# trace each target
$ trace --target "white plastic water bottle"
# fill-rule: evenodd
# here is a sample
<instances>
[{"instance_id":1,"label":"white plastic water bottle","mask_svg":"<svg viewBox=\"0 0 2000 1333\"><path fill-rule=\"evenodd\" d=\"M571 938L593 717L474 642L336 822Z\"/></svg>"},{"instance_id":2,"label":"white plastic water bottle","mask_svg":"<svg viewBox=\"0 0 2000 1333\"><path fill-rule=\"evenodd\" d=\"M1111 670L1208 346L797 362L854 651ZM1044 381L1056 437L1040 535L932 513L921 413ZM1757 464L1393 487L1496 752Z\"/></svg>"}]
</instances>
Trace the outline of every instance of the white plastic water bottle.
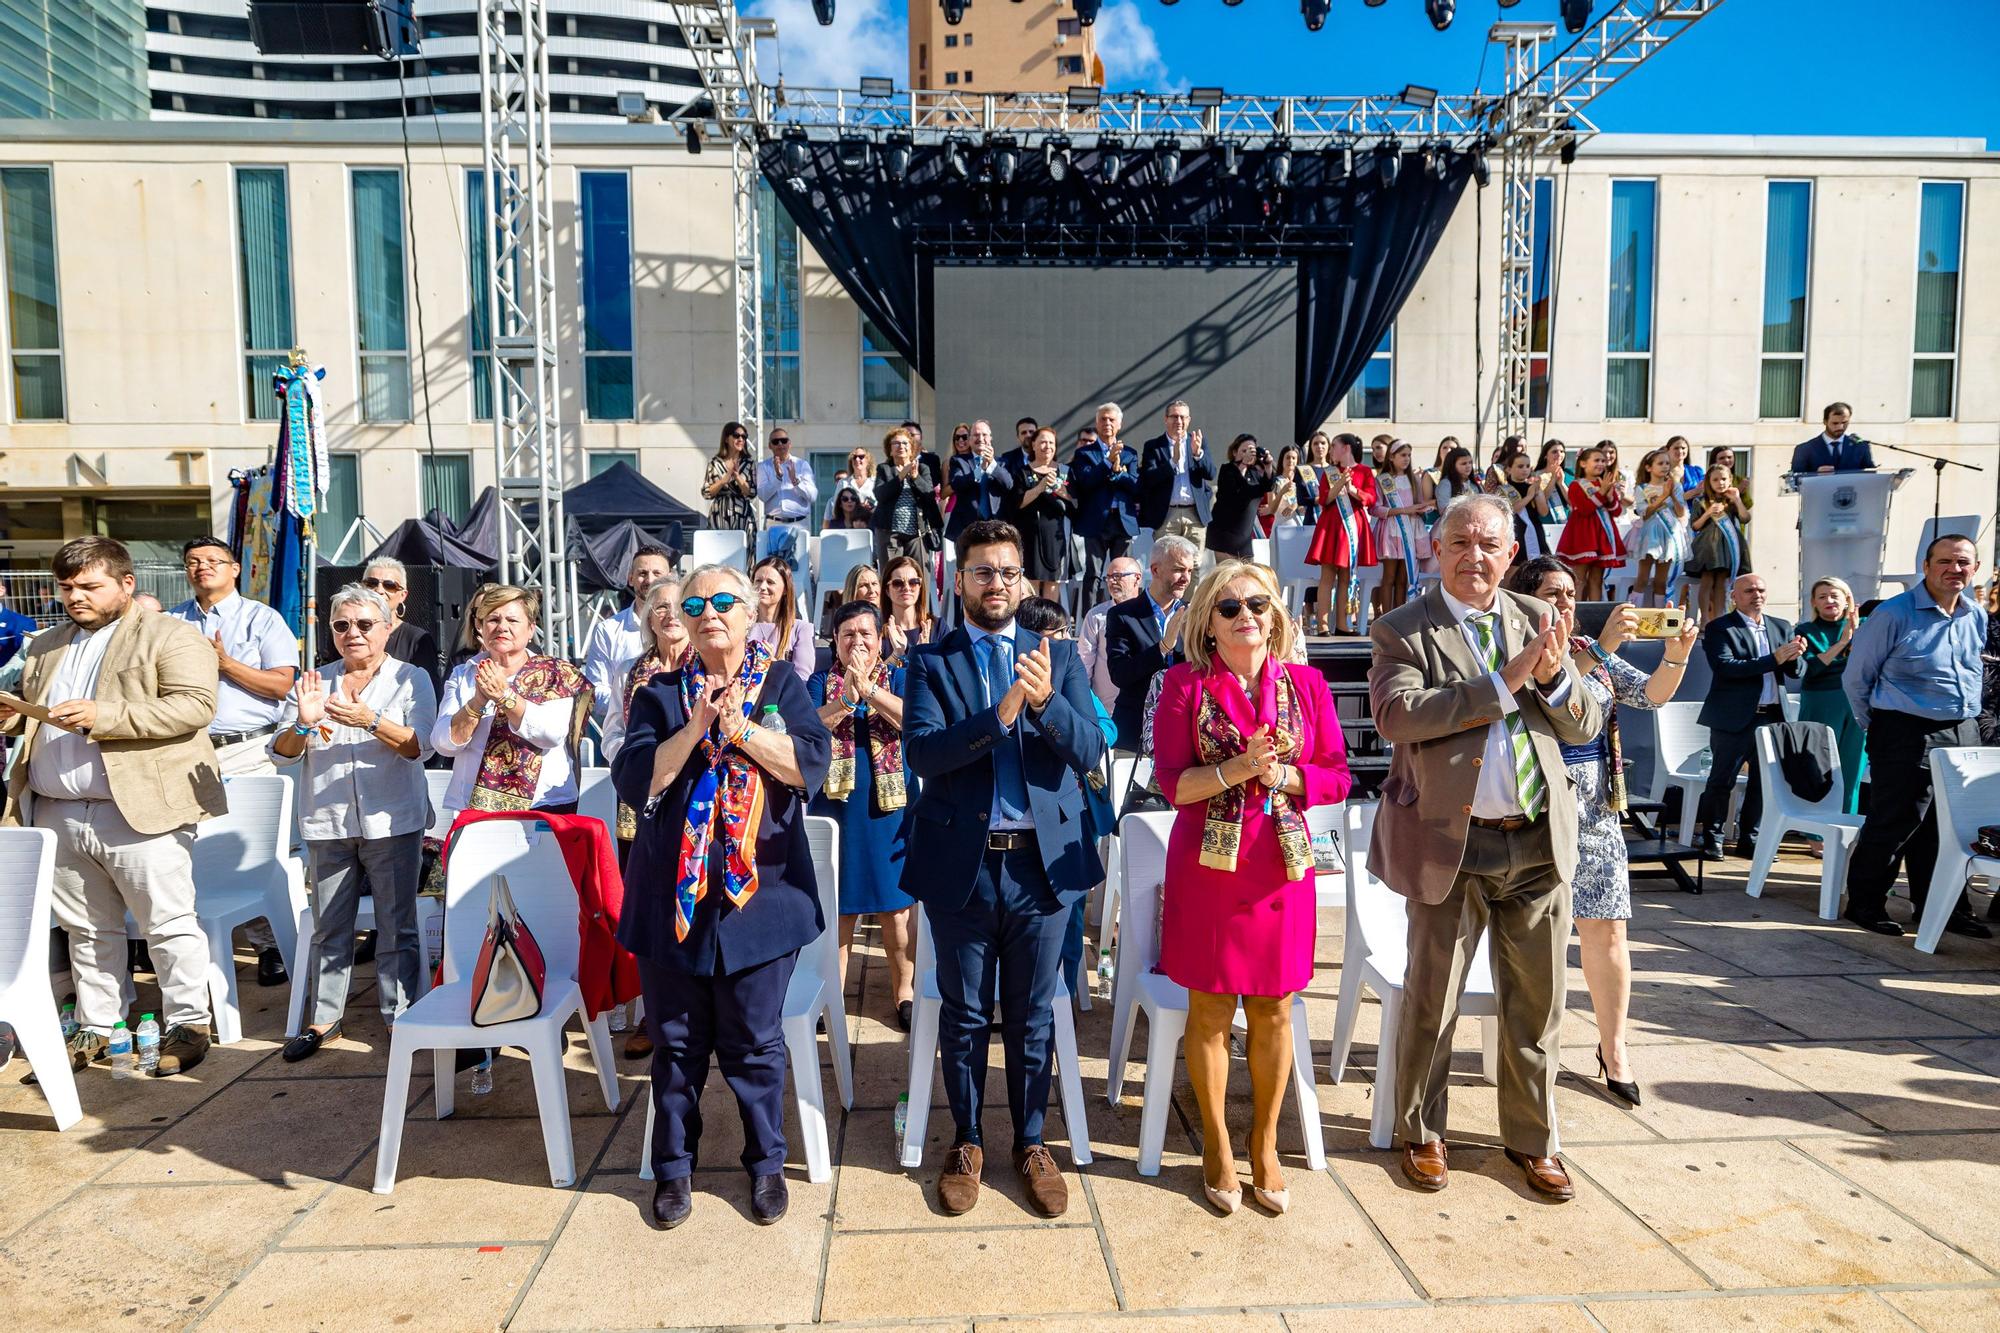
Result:
<instances>
[{"instance_id":1,"label":"white plastic water bottle","mask_svg":"<svg viewBox=\"0 0 2000 1333\"><path fill-rule=\"evenodd\" d=\"M608 1018L609 1031L613 1033L621 1033L627 1030L626 1004L618 1004L611 1007Z\"/></svg>"},{"instance_id":2,"label":"white plastic water bottle","mask_svg":"<svg viewBox=\"0 0 2000 1333\"><path fill-rule=\"evenodd\" d=\"M1097 971L1101 994L1108 999L1112 995L1115 981L1115 966L1111 950L1107 948L1101 950Z\"/></svg>"},{"instance_id":3,"label":"white plastic water bottle","mask_svg":"<svg viewBox=\"0 0 2000 1333\"><path fill-rule=\"evenodd\" d=\"M788 734L788 728L777 705L767 703L756 721L760 727L775 734Z\"/></svg>"},{"instance_id":4,"label":"white plastic water bottle","mask_svg":"<svg viewBox=\"0 0 2000 1333\"><path fill-rule=\"evenodd\" d=\"M79 1029L80 1025L76 1016L74 1003L70 1003L63 1006L61 1014L61 1028L65 1041L74 1036Z\"/></svg>"},{"instance_id":5,"label":"white plastic water bottle","mask_svg":"<svg viewBox=\"0 0 2000 1333\"><path fill-rule=\"evenodd\" d=\"M909 1101L907 1092L899 1094L893 1117L895 1142L900 1149L906 1132Z\"/></svg>"},{"instance_id":6,"label":"white plastic water bottle","mask_svg":"<svg viewBox=\"0 0 2000 1333\"><path fill-rule=\"evenodd\" d=\"M489 1051L484 1060L471 1070L471 1091L476 1096L484 1096L492 1093L492 1056Z\"/></svg>"},{"instance_id":7,"label":"white plastic water bottle","mask_svg":"<svg viewBox=\"0 0 2000 1333\"><path fill-rule=\"evenodd\" d=\"M135 1076L133 1065L134 1052L132 1034L123 1020L118 1020L110 1037L108 1050L113 1079L127 1079Z\"/></svg>"},{"instance_id":8,"label":"white plastic water bottle","mask_svg":"<svg viewBox=\"0 0 2000 1333\"><path fill-rule=\"evenodd\" d=\"M135 1035L136 1064L139 1073L152 1074L158 1068L161 1037L161 1029L152 1013L144 1013Z\"/></svg>"}]
</instances>

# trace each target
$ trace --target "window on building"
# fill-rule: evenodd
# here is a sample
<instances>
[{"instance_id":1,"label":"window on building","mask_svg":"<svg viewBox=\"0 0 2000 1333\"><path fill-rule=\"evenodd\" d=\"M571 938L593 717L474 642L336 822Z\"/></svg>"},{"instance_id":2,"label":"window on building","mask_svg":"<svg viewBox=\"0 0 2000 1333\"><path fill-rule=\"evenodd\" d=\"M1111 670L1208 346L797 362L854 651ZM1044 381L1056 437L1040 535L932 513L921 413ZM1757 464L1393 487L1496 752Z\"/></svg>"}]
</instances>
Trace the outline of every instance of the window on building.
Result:
<instances>
[{"instance_id":1,"label":"window on building","mask_svg":"<svg viewBox=\"0 0 2000 1333\"><path fill-rule=\"evenodd\" d=\"M944 46L947 48L956 48L959 43L957 34L946 34L944 40Z\"/></svg>"},{"instance_id":2,"label":"window on building","mask_svg":"<svg viewBox=\"0 0 2000 1333\"><path fill-rule=\"evenodd\" d=\"M815 451L808 456L820 501L811 517L812 530L816 533L823 530L829 507L839 488L838 478L847 472L850 451ZM872 493L868 498L872 504Z\"/></svg>"},{"instance_id":3,"label":"window on building","mask_svg":"<svg viewBox=\"0 0 2000 1333\"><path fill-rule=\"evenodd\" d=\"M353 243L360 370L358 399L363 422L398 422L412 419L410 362L406 310L405 248L401 174L395 170L352 171Z\"/></svg>"},{"instance_id":4,"label":"window on building","mask_svg":"<svg viewBox=\"0 0 2000 1333\"><path fill-rule=\"evenodd\" d=\"M763 411L767 421L791 421L799 418L801 397L799 237L797 227L768 185L760 179L757 188L761 273L760 305L763 355Z\"/></svg>"},{"instance_id":5,"label":"window on building","mask_svg":"<svg viewBox=\"0 0 2000 1333\"><path fill-rule=\"evenodd\" d=\"M362 511L360 497L360 455L353 453L330 453L328 457L328 468L323 505L317 527L319 547L331 558ZM346 548L345 556L355 557L371 548L372 543L364 536Z\"/></svg>"},{"instance_id":6,"label":"window on building","mask_svg":"<svg viewBox=\"0 0 2000 1333\"><path fill-rule=\"evenodd\" d=\"M639 456L637 451L591 451L587 457L589 475L593 478L600 475L621 463L628 464L636 470L639 466Z\"/></svg>"},{"instance_id":7,"label":"window on building","mask_svg":"<svg viewBox=\"0 0 2000 1333\"><path fill-rule=\"evenodd\" d=\"M1655 274L1656 182L1652 180L1617 180L1612 186L1608 289L1609 318L1605 416L1609 418L1643 418L1649 415Z\"/></svg>"},{"instance_id":8,"label":"window on building","mask_svg":"<svg viewBox=\"0 0 2000 1333\"><path fill-rule=\"evenodd\" d=\"M1081 35L1082 27L1079 17L1058 18L1058 35L1065 37L1077 37Z\"/></svg>"},{"instance_id":9,"label":"window on building","mask_svg":"<svg viewBox=\"0 0 2000 1333\"><path fill-rule=\"evenodd\" d=\"M276 421L281 408L273 393L272 378L295 342L289 238L287 178L284 168L238 168L235 179L238 217L239 270L247 420Z\"/></svg>"},{"instance_id":10,"label":"window on building","mask_svg":"<svg viewBox=\"0 0 2000 1333\"><path fill-rule=\"evenodd\" d=\"M962 83L966 85L972 84L974 80L973 76L974 72L968 69L963 72Z\"/></svg>"},{"instance_id":11,"label":"window on building","mask_svg":"<svg viewBox=\"0 0 2000 1333\"><path fill-rule=\"evenodd\" d=\"M1083 58L1079 55L1064 55L1057 57L1058 73L1065 75L1081 75L1083 71Z\"/></svg>"},{"instance_id":12,"label":"window on building","mask_svg":"<svg viewBox=\"0 0 2000 1333\"><path fill-rule=\"evenodd\" d=\"M1963 182L1923 182L1920 215L1911 416L1919 418L1950 418L1954 412L1965 191Z\"/></svg>"},{"instance_id":13,"label":"window on building","mask_svg":"<svg viewBox=\"0 0 2000 1333\"><path fill-rule=\"evenodd\" d=\"M863 420L900 422L914 415L914 400L909 363L864 315L861 319L861 368Z\"/></svg>"},{"instance_id":14,"label":"window on building","mask_svg":"<svg viewBox=\"0 0 2000 1333\"><path fill-rule=\"evenodd\" d=\"M4 244L0 244L0 275L5 281L7 329L16 421L62 420L65 414L61 352L60 314L52 192L52 172L46 168L19 167L0 170L0 228L4 228Z\"/></svg>"},{"instance_id":15,"label":"window on building","mask_svg":"<svg viewBox=\"0 0 2000 1333\"><path fill-rule=\"evenodd\" d=\"M946 85L956 85L958 82L958 72L947 70L944 75Z\"/></svg>"},{"instance_id":16,"label":"window on building","mask_svg":"<svg viewBox=\"0 0 2000 1333\"><path fill-rule=\"evenodd\" d=\"M969 48L973 44L974 34L968 33L963 35L962 45Z\"/></svg>"},{"instance_id":17,"label":"window on building","mask_svg":"<svg viewBox=\"0 0 2000 1333\"><path fill-rule=\"evenodd\" d=\"M1812 184L1808 181L1773 181L1768 184L1759 417L1798 420L1803 409L1803 368L1806 338L1812 199Z\"/></svg>"},{"instance_id":18,"label":"window on building","mask_svg":"<svg viewBox=\"0 0 2000 1333\"><path fill-rule=\"evenodd\" d=\"M927 69L927 43L920 43L918 51L918 66L919 70Z\"/></svg>"},{"instance_id":19,"label":"window on building","mask_svg":"<svg viewBox=\"0 0 2000 1333\"><path fill-rule=\"evenodd\" d=\"M1552 244L1555 219L1555 182L1548 179L1536 179L1533 189L1531 238L1529 416L1546 419L1551 378L1550 351L1554 314L1553 290L1554 268Z\"/></svg>"},{"instance_id":20,"label":"window on building","mask_svg":"<svg viewBox=\"0 0 2000 1333\"><path fill-rule=\"evenodd\" d=\"M1350 389L1346 399L1345 414L1349 420L1388 420L1393 418L1393 353L1394 331L1392 326L1366 364L1361 375Z\"/></svg>"},{"instance_id":21,"label":"window on building","mask_svg":"<svg viewBox=\"0 0 2000 1333\"><path fill-rule=\"evenodd\" d=\"M588 418L602 420L630 420L635 416L632 251L629 175L621 171L580 172L581 218L581 263L585 372L585 407Z\"/></svg>"},{"instance_id":22,"label":"window on building","mask_svg":"<svg viewBox=\"0 0 2000 1333\"><path fill-rule=\"evenodd\" d=\"M470 511L472 496L471 455L466 453L420 454L421 476L421 499L426 515L434 508L455 523L464 521Z\"/></svg>"}]
</instances>

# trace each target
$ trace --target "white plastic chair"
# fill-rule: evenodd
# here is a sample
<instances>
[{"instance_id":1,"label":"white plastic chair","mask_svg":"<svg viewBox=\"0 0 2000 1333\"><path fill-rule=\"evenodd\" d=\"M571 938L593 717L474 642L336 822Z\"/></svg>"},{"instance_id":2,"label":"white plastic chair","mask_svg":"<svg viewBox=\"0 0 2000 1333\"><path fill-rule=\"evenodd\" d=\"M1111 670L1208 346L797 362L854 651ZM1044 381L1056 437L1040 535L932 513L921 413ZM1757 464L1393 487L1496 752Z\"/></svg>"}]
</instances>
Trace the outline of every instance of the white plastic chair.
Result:
<instances>
[{"instance_id":1,"label":"white plastic chair","mask_svg":"<svg viewBox=\"0 0 2000 1333\"><path fill-rule=\"evenodd\" d=\"M830 1135L819 1068L816 1028L819 1017L825 1014L837 1090L843 1109L853 1109L852 1061L838 962L838 902L839 830L836 820L814 816L806 819L825 928L819 937L802 949L788 989L782 1022L810 1180L821 1184L831 1180ZM640 1178L653 1180L652 1147L657 1105L649 1085Z\"/></svg>"},{"instance_id":2,"label":"white plastic chair","mask_svg":"<svg viewBox=\"0 0 2000 1333\"><path fill-rule=\"evenodd\" d=\"M1150 569L1150 555L1155 540L1151 530L1142 526L1133 538L1127 552L1129 556L1139 562L1142 571Z\"/></svg>"},{"instance_id":3,"label":"white plastic chair","mask_svg":"<svg viewBox=\"0 0 2000 1333\"><path fill-rule=\"evenodd\" d=\"M1274 539L1269 537L1253 538L1251 559L1254 564L1274 568Z\"/></svg>"},{"instance_id":4,"label":"white plastic chair","mask_svg":"<svg viewBox=\"0 0 2000 1333\"><path fill-rule=\"evenodd\" d=\"M1365 984L1377 994L1382 1008L1370 1138L1371 1146L1384 1150L1392 1147L1397 1105L1397 1050L1407 953L1407 901L1369 873L1366 863L1377 804L1349 803L1346 838L1348 906L1334 1040L1329 1059L1330 1080L1342 1082ZM1489 1084L1497 1081L1500 1036L1488 934L1482 934L1467 972L1458 1009L1460 1016L1482 1018L1483 1074Z\"/></svg>"},{"instance_id":5,"label":"white plastic chair","mask_svg":"<svg viewBox=\"0 0 2000 1333\"><path fill-rule=\"evenodd\" d=\"M741 529L700 529L691 534L690 551L691 569L713 564L727 564L748 571L749 536Z\"/></svg>"},{"instance_id":6,"label":"white plastic chair","mask_svg":"<svg viewBox=\"0 0 2000 1333\"><path fill-rule=\"evenodd\" d=\"M1785 779L1778 762L1775 727L1763 726L1755 730L1756 766L1764 795L1763 813L1745 891L1748 896L1761 897L1784 834L1789 831L1818 835L1823 839L1819 917L1825 920L1837 919L1850 856L1864 821L1861 816L1843 812L1844 789L1839 756L1832 740L1831 728L1819 722L1807 724L1828 733L1828 750L1832 757L1832 788L1817 801L1808 803L1795 794Z\"/></svg>"},{"instance_id":7,"label":"white plastic chair","mask_svg":"<svg viewBox=\"0 0 2000 1333\"><path fill-rule=\"evenodd\" d=\"M578 814L600 820L615 837L617 828L617 796L611 780L611 770L607 767L589 767L582 770L579 777Z\"/></svg>"},{"instance_id":8,"label":"white plastic chair","mask_svg":"<svg viewBox=\"0 0 2000 1333\"><path fill-rule=\"evenodd\" d=\"M1898 585L1897 591L1906 591L1922 581L1923 554L1938 534L1968 536L1977 545L1983 522L1979 515L1966 514L1924 520L1914 552L1911 573L1886 573L1880 576L1880 583ZM1879 594L1885 597L1892 594L1885 586Z\"/></svg>"},{"instance_id":9,"label":"white plastic chair","mask_svg":"<svg viewBox=\"0 0 2000 1333\"><path fill-rule=\"evenodd\" d=\"M913 1169L921 1166L931 1107L933 1079L937 1068L941 1007L935 950L925 910L920 903L917 908L916 985L910 1048L908 1106L901 1158L903 1167ZM1071 996L1058 968L1056 991L1051 1003L1053 1023L1052 1048L1056 1084L1069 1137L1072 1163L1081 1166L1093 1161L1082 1084Z\"/></svg>"},{"instance_id":10,"label":"white plastic chair","mask_svg":"<svg viewBox=\"0 0 2000 1333\"><path fill-rule=\"evenodd\" d=\"M453 770L448 769L426 769L425 774L431 810L431 820L426 832L428 837L443 838L457 812L445 810L444 800L453 776Z\"/></svg>"},{"instance_id":11,"label":"white plastic chair","mask_svg":"<svg viewBox=\"0 0 2000 1333\"><path fill-rule=\"evenodd\" d=\"M1972 855L1969 845L1981 824L2000 823L2000 747L1947 747L1932 750L1929 757L1938 824L1939 854L1917 931L1916 948L1934 954L1950 915L1960 901L1969 875L2000 877L2000 858Z\"/></svg>"},{"instance_id":12,"label":"white plastic chair","mask_svg":"<svg viewBox=\"0 0 2000 1333\"><path fill-rule=\"evenodd\" d=\"M573 1017L583 1018L583 996L577 977L580 943L578 898L558 843L543 828L509 820L479 823L462 830L448 859L443 984L423 995L400 1016L392 1030L373 1192L386 1195L394 1190L413 1061L418 1050L434 1052L433 1099L438 1120L451 1116L455 1102L455 1052L461 1049L519 1047L529 1054L552 1186L568 1187L576 1176L564 1064L566 1023ZM491 880L504 873L517 911L543 952L547 976L540 1013L534 1018L484 1027L471 1023L473 969L485 935ZM584 1021L592 1058L607 1106L615 1112L619 1099L607 1014Z\"/></svg>"},{"instance_id":13,"label":"white plastic chair","mask_svg":"<svg viewBox=\"0 0 2000 1333\"><path fill-rule=\"evenodd\" d=\"M215 1043L228 1044L241 1040L242 1030L232 934L236 928L260 917L267 919L278 947L291 969L301 968L300 931L308 916L303 864L290 853L293 789L289 774L251 774L225 778L227 813L198 823L192 849L196 915L209 945L208 985Z\"/></svg>"},{"instance_id":14,"label":"white plastic chair","mask_svg":"<svg viewBox=\"0 0 2000 1333\"><path fill-rule=\"evenodd\" d=\"M1098 913L1100 950L1104 941L1115 938L1122 876L1122 859L1118 853L1119 836L1115 828L1112 833L1100 838L1100 855L1105 867L1105 877ZM1152 762L1150 758L1113 753L1110 766L1110 796L1115 821L1122 818L1126 795L1135 779L1143 784L1149 778Z\"/></svg>"},{"instance_id":15,"label":"white plastic chair","mask_svg":"<svg viewBox=\"0 0 2000 1333\"><path fill-rule=\"evenodd\" d=\"M1295 620L1303 617L1305 592L1317 585L1318 569L1305 561L1315 530L1312 526L1285 525L1275 528L1271 539L1273 565L1289 608Z\"/></svg>"},{"instance_id":16,"label":"white plastic chair","mask_svg":"<svg viewBox=\"0 0 2000 1333\"><path fill-rule=\"evenodd\" d=\"M22 1053L32 1067L60 1132L69 1129L82 1116L47 964L55 845L54 832L39 828L0 828L0 1019L13 1027Z\"/></svg>"},{"instance_id":17,"label":"white plastic chair","mask_svg":"<svg viewBox=\"0 0 2000 1333\"><path fill-rule=\"evenodd\" d=\"M840 592L852 569L873 563L873 532L858 530L837 530L823 535L818 574L814 581L813 611L815 620L828 592Z\"/></svg>"},{"instance_id":18,"label":"white plastic chair","mask_svg":"<svg viewBox=\"0 0 2000 1333\"><path fill-rule=\"evenodd\" d=\"M1307 811L1308 832L1314 837L1329 832L1339 835L1342 841L1341 849L1344 857L1349 855L1345 842L1346 801L1315 807ZM1316 906L1320 909L1346 909L1348 897L1345 874L1319 870L1316 874Z\"/></svg>"},{"instance_id":19,"label":"white plastic chair","mask_svg":"<svg viewBox=\"0 0 2000 1333\"><path fill-rule=\"evenodd\" d=\"M1699 723L1700 701L1672 701L1654 710L1642 710L1642 717L1649 714L1655 721L1654 763L1648 795L1649 801L1662 802L1670 789L1678 788L1681 793L1681 811L1677 842L1690 845L1694 838L1699 799L1709 777L1709 761L1705 752L1709 744L1709 731ZM1747 778L1739 773L1736 793L1747 790Z\"/></svg>"},{"instance_id":20,"label":"white plastic chair","mask_svg":"<svg viewBox=\"0 0 2000 1333\"><path fill-rule=\"evenodd\" d=\"M1166 811L1131 815L1121 826L1127 912L1132 918L1119 935L1113 1006L1113 1029L1107 1092L1112 1105L1119 1104L1138 1010L1148 1019L1148 1043L1137 1164L1139 1175L1159 1175L1175 1075L1187 1023L1188 991L1154 969L1158 961L1157 910L1174 816ZM1290 1015L1293 1044L1293 1090L1301 1122L1309 1168L1320 1171L1325 1165L1324 1138L1316 1092L1304 996L1294 995Z\"/></svg>"}]
</instances>

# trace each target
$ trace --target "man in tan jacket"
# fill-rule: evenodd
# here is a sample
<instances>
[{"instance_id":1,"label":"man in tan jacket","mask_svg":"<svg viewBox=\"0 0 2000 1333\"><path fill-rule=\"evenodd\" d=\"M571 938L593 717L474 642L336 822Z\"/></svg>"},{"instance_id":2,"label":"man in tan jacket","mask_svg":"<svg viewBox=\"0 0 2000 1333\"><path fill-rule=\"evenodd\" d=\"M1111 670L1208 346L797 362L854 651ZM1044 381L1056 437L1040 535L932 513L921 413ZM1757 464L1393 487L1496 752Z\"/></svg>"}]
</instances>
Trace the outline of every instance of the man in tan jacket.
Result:
<instances>
[{"instance_id":1,"label":"man in tan jacket","mask_svg":"<svg viewBox=\"0 0 2000 1333\"><path fill-rule=\"evenodd\" d=\"M1499 1123L1505 1150L1532 1188L1551 1199L1568 1200L1574 1192L1555 1150L1553 1107L1570 925L1567 882L1577 859L1577 799L1559 745L1584 743L1600 731L1604 715L1570 663L1567 625L1544 603L1501 588L1515 551L1511 508L1497 496L1471 495L1452 502L1434 532L1442 583L1373 622L1370 686L1374 722L1394 750L1371 841L1369 871L1410 901L1403 1009L1396 1050L1380 1052L1381 1068L1392 1069L1404 1174L1419 1190L1442 1190L1448 1181L1444 1134L1453 1032L1466 971L1483 931L1489 929L1500 1026Z\"/></svg>"},{"instance_id":2,"label":"man in tan jacket","mask_svg":"<svg viewBox=\"0 0 2000 1333\"><path fill-rule=\"evenodd\" d=\"M212 1038L206 986L208 944L195 915L191 852L195 823L226 810L223 786L207 731L215 709L218 674L216 652L186 623L134 605L133 562L122 543L89 536L70 541L56 554L54 572L69 623L36 636L29 650L19 695L49 710L48 725L0 705L0 731L26 735L8 787L3 823L52 829L57 839L53 910L70 938L80 1028L68 1047L74 1070L104 1056L113 1025L123 1017L128 911L147 940L160 980L165 1026L157 1075L185 1072L203 1059Z\"/></svg>"}]
</instances>

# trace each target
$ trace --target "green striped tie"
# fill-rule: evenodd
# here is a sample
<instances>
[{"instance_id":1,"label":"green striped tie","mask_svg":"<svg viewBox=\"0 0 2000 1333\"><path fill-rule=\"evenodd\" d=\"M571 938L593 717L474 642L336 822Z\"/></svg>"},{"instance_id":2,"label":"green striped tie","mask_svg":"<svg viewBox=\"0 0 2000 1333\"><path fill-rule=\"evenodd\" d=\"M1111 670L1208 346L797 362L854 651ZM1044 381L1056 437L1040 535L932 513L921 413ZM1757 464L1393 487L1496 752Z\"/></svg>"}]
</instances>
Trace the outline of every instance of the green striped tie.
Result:
<instances>
[{"instance_id":1,"label":"green striped tie","mask_svg":"<svg viewBox=\"0 0 2000 1333\"><path fill-rule=\"evenodd\" d=\"M1530 736L1518 709L1505 715L1504 721L1513 757L1517 793L1523 813L1531 819L1540 815L1546 799L1546 783ZM1473 614L1469 619L1477 634L1484 663L1489 670L1498 672L1502 665L1495 629L1497 613Z\"/></svg>"}]
</instances>

